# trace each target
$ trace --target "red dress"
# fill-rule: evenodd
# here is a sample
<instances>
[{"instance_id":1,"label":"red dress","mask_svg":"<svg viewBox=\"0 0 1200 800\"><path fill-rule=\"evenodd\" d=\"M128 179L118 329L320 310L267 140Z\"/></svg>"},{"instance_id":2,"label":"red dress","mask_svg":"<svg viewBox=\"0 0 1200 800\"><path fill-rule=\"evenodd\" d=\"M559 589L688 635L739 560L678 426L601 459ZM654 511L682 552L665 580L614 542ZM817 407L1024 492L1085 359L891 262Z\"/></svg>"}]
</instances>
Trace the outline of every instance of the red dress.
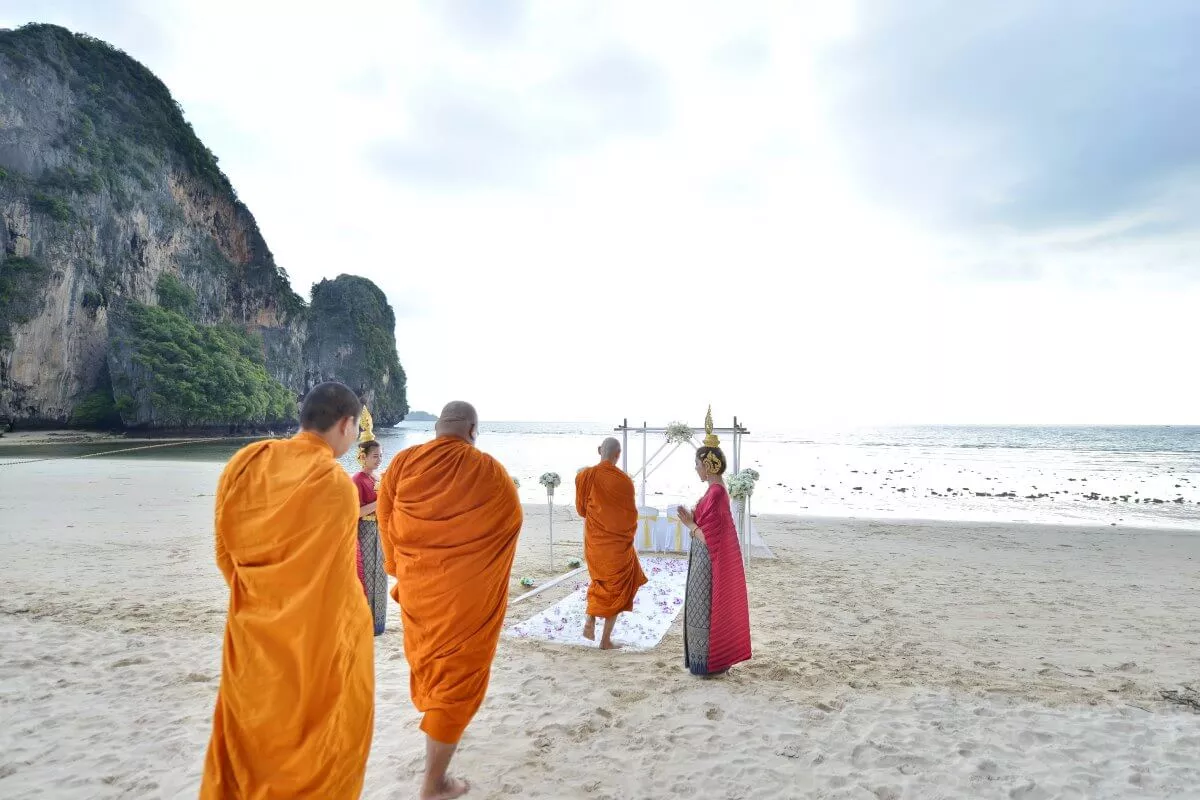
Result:
<instances>
[{"instance_id":1,"label":"red dress","mask_svg":"<svg viewBox=\"0 0 1200 800\"><path fill-rule=\"evenodd\" d=\"M723 485L714 482L696 507L694 514L696 524L703 531L708 557L711 563L711 599L707 656L707 674L720 673L735 664L751 659L751 646L748 601L745 574L737 532L732 515L729 495Z\"/></svg>"},{"instance_id":2,"label":"red dress","mask_svg":"<svg viewBox=\"0 0 1200 800\"><path fill-rule=\"evenodd\" d=\"M377 496L375 486L375 479L365 472L361 471L352 477L359 494L359 503L360 507L376 502ZM360 582L363 586L365 592L367 591L365 570L361 545L356 541L356 553L357 571Z\"/></svg>"}]
</instances>

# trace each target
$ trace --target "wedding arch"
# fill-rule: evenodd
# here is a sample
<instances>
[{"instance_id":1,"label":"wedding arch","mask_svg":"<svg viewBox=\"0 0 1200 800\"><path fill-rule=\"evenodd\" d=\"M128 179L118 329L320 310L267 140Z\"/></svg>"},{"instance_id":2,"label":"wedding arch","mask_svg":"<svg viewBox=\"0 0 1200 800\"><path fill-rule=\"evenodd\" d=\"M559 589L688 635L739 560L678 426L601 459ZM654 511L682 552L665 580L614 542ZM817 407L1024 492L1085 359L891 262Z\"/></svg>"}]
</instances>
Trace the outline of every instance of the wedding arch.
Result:
<instances>
[{"instance_id":1,"label":"wedding arch","mask_svg":"<svg viewBox=\"0 0 1200 800\"><path fill-rule=\"evenodd\" d=\"M685 535L682 523L671 509L664 512L646 505L647 479L685 443L691 446L689 453L696 451L696 434L720 434L729 443L723 448L729 460L731 507L745 564L751 557L774 558L773 554L754 528L750 507L753 486L758 476L753 470L743 473L741 467L742 441L750 432L735 416L731 427L713 427L710 409L703 427L695 427L682 423L672 423L664 427L649 426L645 421L641 426L631 426L627 418L613 430L621 434L621 467L638 484L639 524L636 545L640 551L665 551L686 552L690 547L690 539ZM635 473L630 473L628 461L628 445L631 436L640 435L642 439L642 466ZM664 441L653 453L649 453L652 434L664 436ZM746 482L734 484L735 480Z\"/></svg>"}]
</instances>

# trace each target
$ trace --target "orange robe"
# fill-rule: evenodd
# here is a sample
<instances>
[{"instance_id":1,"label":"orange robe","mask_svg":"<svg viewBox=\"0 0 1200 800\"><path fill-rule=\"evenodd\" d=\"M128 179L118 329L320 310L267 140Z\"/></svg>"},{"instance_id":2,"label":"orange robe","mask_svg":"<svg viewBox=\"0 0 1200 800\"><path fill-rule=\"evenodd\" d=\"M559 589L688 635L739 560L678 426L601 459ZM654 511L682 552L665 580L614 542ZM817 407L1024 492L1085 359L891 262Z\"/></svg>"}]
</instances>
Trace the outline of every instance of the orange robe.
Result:
<instances>
[{"instance_id":1,"label":"orange robe","mask_svg":"<svg viewBox=\"0 0 1200 800\"><path fill-rule=\"evenodd\" d=\"M576 510L585 521L584 554L591 580L587 594L587 615L605 618L631 611L638 589L647 582L634 545L638 519L633 481L621 470L606 460L597 465L583 470L576 475Z\"/></svg>"},{"instance_id":2,"label":"orange robe","mask_svg":"<svg viewBox=\"0 0 1200 800\"><path fill-rule=\"evenodd\" d=\"M391 594L401 607L405 654L410 667L410 690L415 707L425 714L420 728L436 741L456 744L484 700L507 607L510 575L523 516L515 485L500 463L459 438L442 437L397 453L384 475L378 498L377 515L384 544L386 569L398 579Z\"/></svg>"},{"instance_id":3,"label":"orange robe","mask_svg":"<svg viewBox=\"0 0 1200 800\"><path fill-rule=\"evenodd\" d=\"M215 521L217 562L230 588L221 679L200 793L201 800L267 800L306 797L339 800L360 797L373 731L374 701L373 620L356 573L358 495L348 475L334 459L332 449L314 434L303 432L289 440L257 442L241 450L228 463L218 484Z\"/></svg>"}]
</instances>

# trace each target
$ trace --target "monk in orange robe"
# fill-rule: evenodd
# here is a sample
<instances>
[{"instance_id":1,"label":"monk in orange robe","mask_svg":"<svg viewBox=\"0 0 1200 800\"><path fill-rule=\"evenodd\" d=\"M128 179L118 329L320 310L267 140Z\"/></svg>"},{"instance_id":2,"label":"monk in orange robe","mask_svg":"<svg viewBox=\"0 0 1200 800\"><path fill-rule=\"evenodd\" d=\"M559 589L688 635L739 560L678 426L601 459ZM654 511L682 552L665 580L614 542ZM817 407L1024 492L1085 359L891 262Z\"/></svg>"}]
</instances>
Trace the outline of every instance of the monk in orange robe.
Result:
<instances>
[{"instance_id":1,"label":"monk in orange robe","mask_svg":"<svg viewBox=\"0 0 1200 800\"><path fill-rule=\"evenodd\" d=\"M410 691L415 707L424 714L421 726L427 737L425 774L420 796L424 800L442 800L461 796L470 789L468 782L447 776L448 766L462 735L484 700L507 606L511 570L523 517L515 485L499 462L475 448L479 418L470 403L452 402L440 413L434 441L403 450L394 457L381 482L376 511L385 550L385 567L397 579L391 595L401 606L405 655L410 667Z\"/></svg>"},{"instance_id":2,"label":"monk in orange robe","mask_svg":"<svg viewBox=\"0 0 1200 800\"><path fill-rule=\"evenodd\" d=\"M604 618L604 625L600 645L600 649L616 649L611 637L618 615L632 610L638 589L647 582L634 545L638 519L633 481L616 464L620 457L620 444L615 438L607 438L598 449L602 460L598 465L580 470L575 479L577 512L585 520L584 553L591 580L587 594L587 614L583 636L594 641L596 617Z\"/></svg>"},{"instance_id":3,"label":"monk in orange robe","mask_svg":"<svg viewBox=\"0 0 1200 800\"><path fill-rule=\"evenodd\" d=\"M301 408L301 432L289 440L260 441L243 448L228 463L219 480L216 502L216 560L230 591L220 684L200 792L200 800L265 800L277 798L351 799L360 797L373 733L374 701L373 621L355 569L359 498L350 477L337 461L355 442L361 405L355 393L339 383L324 383L309 391Z\"/></svg>"}]
</instances>

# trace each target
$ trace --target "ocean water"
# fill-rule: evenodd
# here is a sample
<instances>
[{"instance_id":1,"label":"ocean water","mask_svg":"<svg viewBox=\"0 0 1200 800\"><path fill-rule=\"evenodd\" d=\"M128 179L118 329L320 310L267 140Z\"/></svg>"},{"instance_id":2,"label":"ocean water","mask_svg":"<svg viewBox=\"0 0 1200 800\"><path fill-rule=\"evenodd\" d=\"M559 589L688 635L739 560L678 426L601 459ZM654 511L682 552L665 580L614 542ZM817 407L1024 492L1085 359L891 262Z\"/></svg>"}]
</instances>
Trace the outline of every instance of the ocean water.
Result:
<instances>
[{"instance_id":1,"label":"ocean water","mask_svg":"<svg viewBox=\"0 0 1200 800\"><path fill-rule=\"evenodd\" d=\"M754 512L830 516L1100 524L1200 530L1200 426L1104 427L921 426L917 427L759 431L752 429L741 445L742 466L759 470L761 477L751 504ZM596 449L604 436L615 435L611 426L552 423L493 423L482 425L479 446L499 458L520 482L524 501L545 501L547 495L537 482L542 472L557 471L563 480L554 502L572 504L574 471L597 460ZM629 473L640 471L643 458L658 454L658 465L645 483L645 503L661 509L695 501L704 490L693 470L691 446L661 450L665 436L630 433L626 456ZM405 423L380 437L389 451L433 437L431 423Z\"/></svg>"},{"instance_id":2,"label":"ocean water","mask_svg":"<svg viewBox=\"0 0 1200 800\"><path fill-rule=\"evenodd\" d=\"M1200 426L1108 427L925 426L777 431L751 429L742 446L742 466L756 468L762 475L751 504L753 512L827 516L1095 524L1200 530ZM478 447L496 456L521 483L520 495L525 502L547 502L537 478L547 470L559 473L563 482L553 498L557 504L573 504L573 477L577 469L596 462L599 441L614 433L612 426L595 424L499 422L482 424ZM693 470L691 445L667 446L662 434L630 433L626 455L629 472L638 473L644 459L658 454L645 485L645 504L663 509L695 501L704 490ZM100 456L106 459L225 460L245 442L228 440L157 448ZM26 458L65 457L107 452L129 444L6 447L0 451L0 463ZM396 451L433 438L433 423L403 423L395 428L375 431L385 449L385 464ZM348 470L358 469L350 455L342 460ZM17 479L19 467L9 467L5 478Z\"/></svg>"}]
</instances>

